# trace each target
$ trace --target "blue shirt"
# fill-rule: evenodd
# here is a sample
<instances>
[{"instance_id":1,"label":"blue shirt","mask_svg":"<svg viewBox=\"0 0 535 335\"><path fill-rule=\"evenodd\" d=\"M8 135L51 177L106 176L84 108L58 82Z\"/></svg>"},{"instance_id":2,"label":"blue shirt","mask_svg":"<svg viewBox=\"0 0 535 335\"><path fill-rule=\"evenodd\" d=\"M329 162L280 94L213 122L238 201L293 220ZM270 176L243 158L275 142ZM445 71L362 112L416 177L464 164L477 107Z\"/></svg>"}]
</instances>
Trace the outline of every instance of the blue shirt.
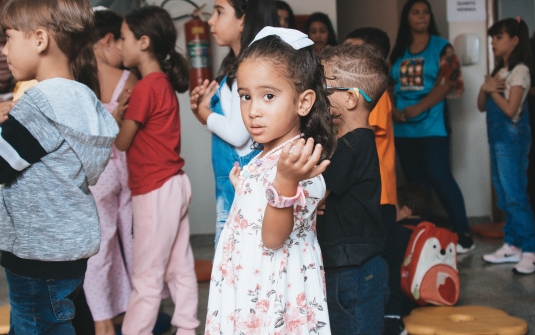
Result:
<instances>
[{"instance_id":1,"label":"blue shirt","mask_svg":"<svg viewBox=\"0 0 535 335\"><path fill-rule=\"evenodd\" d=\"M426 48L421 52L416 54L412 54L407 47L404 55L398 59L392 67L390 74L395 83L394 92L396 99L395 106L401 111L408 107L416 104L432 91L436 84L440 71L440 56L442 51L450 42L440 37L432 35ZM394 131L395 137L408 138L413 138L433 136L447 136L446 127L444 117L445 100L437 104L416 117L407 120L407 123L399 124L394 124Z\"/></svg>"}]
</instances>

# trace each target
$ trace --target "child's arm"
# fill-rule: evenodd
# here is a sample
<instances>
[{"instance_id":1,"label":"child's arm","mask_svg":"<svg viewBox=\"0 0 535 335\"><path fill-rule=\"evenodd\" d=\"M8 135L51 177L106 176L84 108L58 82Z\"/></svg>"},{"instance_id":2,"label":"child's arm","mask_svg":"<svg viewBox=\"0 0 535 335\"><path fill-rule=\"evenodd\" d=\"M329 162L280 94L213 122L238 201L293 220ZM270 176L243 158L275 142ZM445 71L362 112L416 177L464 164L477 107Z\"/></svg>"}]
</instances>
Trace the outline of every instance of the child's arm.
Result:
<instances>
[{"instance_id":1,"label":"child's arm","mask_svg":"<svg viewBox=\"0 0 535 335\"><path fill-rule=\"evenodd\" d=\"M0 124L0 185L9 182L15 179L19 173L31 165L37 162L48 153L43 146L32 134L26 127L13 117L8 114L5 121ZM45 134L50 138L51 142L56 136L52 130Z\"/></svg>"},{"instance_id":2,"label":"child's arm","mask_svg":"<svg viewBox=\"0 0 535 335\"><path fill-rule=\"evenodd\" d=\"M114 143L117 148L122 151L126 151L130 146L137 132L142 124L134 120L124 119L120 125L119 133L116 138Z\"/></svg>"},{"instance_id":3,"label":"child's arm","mask_svg":"<svg viewBox=\"0 0 535 335\"><path fill-rule=\"evenodd\" d=\"M509 118L513 118L516 114L519 108L522 101L523 94L525 89L521 86L512 86L509 93L509 99L507 99L501 94L497 92L494 92L490 94L494 101L498 106Z\"/></svg>"},{"instance_id":4,"label":"child's arm","mask_svg":"<svg viewBox=\"0 0 535 335\"><path fill-rule=\"evenodd\" d=\"M395 123L404 123L406 122L406 118L404 114L397 108L396 108L394 104L392 104L392 109L391 114L392 112L392 118ZM393 102L395 101L395 97L394 90L393 86L389 86L387 90L390 98L390 101Z\"/></svg>"},{"instance_id":5,"label":"child's arm","mask_svg":"<svg viewBox=\"0 0 535 335\"><path fill-rule=\"evenodd\" d=\"M330 162L326 159L318 165L322 149L320 144L314 145L314 140L310 137L306 142L302 139L298 140L294 148L290 151L292 144L287 144L282 150L277 167L277 173L272 183L274 187L278 190L279 196L288 197L292 197L296 195L300 181L312 178L318 175L324 171ZM273 207L268 204L264 215L262 227L262 240L265 247L272 249L280 247L288 237L292 231L294 224L294 207L280 208Z\"/></svg>"},{"instance_id":6,"label":"child's arm","mask_svg":"<svg viewBox=\"0 0 535 335\"><path fill-rule=\"evenodd\" d=\"M441 84L436 86L418 103L414 105L410 106L406 108L402 111L403 115L408 119L413 118L419 115L437 104L441 101L445 99L448 94L453 88L453 86L449 84Z\"/></svg>"},{"instance_id":7,"label":"child's arm","mask_svg":"<svg viewBox=\"0 0 535 335\"><path fill-rule=\"evenodd\" d=\"M206 79L201 86L198 86L191 91L190 96L190 106L194 114L199 121L202 125L206 125L208 117L213 113L210 108L210 102L211 98L218 88L218 84L215 80L209 83Z\"/></svg>"},{"instance_id":8,"label":"child's arm","mask_svg":"<svg viewBox=\"0 0 535 335\"><path fill-rule=\"evenodd\" d=\"M485 81L482 85L479 92L477 102L477 106L479 111L484 112L486 109L486 103L487 95L491 93L500 93L504 91L505 85L505 81L497 76L493 77L486 75L485 77Z\"/></svg>"},{"instance_id":9,"label":"child's arm","mask_svg":"<svg viewBox=\"0 0 535 335\"><path fill-rule=\"evenodd\" d=\"M114 143L117 149L122 151L126 151L130 146L137 132L141 126L141 123L133 120L128 119L124 119L124 115L129 106L130 98L132 94L132 90L126 87L121 94L118 99L118 105L112 114L118 124L119 128L119 132L116 138Z\"/></svg>"}]
</instances>

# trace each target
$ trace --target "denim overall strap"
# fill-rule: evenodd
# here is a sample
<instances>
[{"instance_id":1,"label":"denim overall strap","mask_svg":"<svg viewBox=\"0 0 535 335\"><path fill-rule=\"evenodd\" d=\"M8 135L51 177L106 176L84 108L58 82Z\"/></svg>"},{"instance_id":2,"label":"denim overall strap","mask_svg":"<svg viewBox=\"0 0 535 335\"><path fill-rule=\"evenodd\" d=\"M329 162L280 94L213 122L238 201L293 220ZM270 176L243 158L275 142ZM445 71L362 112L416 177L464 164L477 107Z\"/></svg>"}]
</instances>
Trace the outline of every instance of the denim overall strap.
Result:
<instances>
[{"instance_id":1,"label":"denim overall strap","mask_svg":"<svg viewBox=\"0 0 535 335\"><path fill-rule=\"evenodd\" d=\"M234 147L213 133L212 136L212 162L215 179L216 189L216 205L217 209L216 232L216 237L215 242L217 243L220 234L227 219L234 197L234 188L230 182L229 174L236 161L242 167L247 164L254 156L258 154L258 151L254 150L250 153L244 156L240 156ZM218 89L211 99L210 106L212 112L222 115L224 114L221 104L221 89L226 83L227 77L224 77Z\"/></svg>"},{"instance_id":2,"label":"denim overall strap","mask_svg":"<svg viewBox=\"0 0 535 335\"><path fill-rule=\"evenodd\" d=\"M527 177L528 155L531 143L531 135L529 123L529 111L526 101L520 120L514 122L502 112L492 98L488 97L486 102L487 114L487 124L491 164L492 181L497 195L497 204L499 208L505 211L506 219L504 242L511 245L521 248L523 252L535 252L535 219L527 195Z\"/></svg>"}]
</instances>

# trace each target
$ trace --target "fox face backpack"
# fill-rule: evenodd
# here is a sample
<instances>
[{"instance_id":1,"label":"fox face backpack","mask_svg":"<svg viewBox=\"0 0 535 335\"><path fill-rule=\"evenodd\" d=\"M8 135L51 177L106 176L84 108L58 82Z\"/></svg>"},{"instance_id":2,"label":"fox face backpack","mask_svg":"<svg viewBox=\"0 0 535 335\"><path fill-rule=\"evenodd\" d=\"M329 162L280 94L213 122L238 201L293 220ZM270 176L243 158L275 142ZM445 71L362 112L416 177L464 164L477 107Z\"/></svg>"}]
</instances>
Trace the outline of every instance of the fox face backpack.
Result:
<instances>
[{"instance_id":1,"label":"fox face backpack","mask_svg":"<svg viewBox=\"0 0 535 335\"><path fill-rule=\"evenodd\" d=\"M460 293L460 283L457 266L457 257L456 246L458 239L457 234L443 228L439 228L429 222L422 222L415 227L405 226L413 230L401 269L401 289L406 295L420 305L430 304L452 306L458 301Z\"/></svg>"}]
</instances>

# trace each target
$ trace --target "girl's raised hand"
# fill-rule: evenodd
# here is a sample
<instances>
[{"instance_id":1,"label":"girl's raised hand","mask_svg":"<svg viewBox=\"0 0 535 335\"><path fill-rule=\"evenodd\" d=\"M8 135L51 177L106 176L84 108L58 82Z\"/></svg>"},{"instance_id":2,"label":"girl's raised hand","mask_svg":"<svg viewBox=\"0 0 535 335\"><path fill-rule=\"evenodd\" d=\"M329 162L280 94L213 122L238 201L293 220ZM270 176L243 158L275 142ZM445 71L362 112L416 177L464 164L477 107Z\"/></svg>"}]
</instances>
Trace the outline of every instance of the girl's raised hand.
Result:
<instances>
[{"instance_id":1,"label":"girl's raised hand","mask_svg":"<svg viewBox=\"0 0 535 335\"><path fill-rule=\"evenodd\" d=\"M198 114L198 105L203 96L205 92L206 88L209 84L209 80L205 79L202 85L196 87L190 91L190 106L194 114Z\"/></svg>"},{"instance_id":2,"label":"girl's raised hand","mask_svg":"<svg viewBox=\"0 0 535 335\"><path fill-rule=\"evenodd\" d=\"M492 77L486 74L484 83L481 87L482 90L487 93L502 93L505 88L505 80L500 78L497 76Z\"/></svg>"},{"instance_id":3,"label":"girl's raised hand","mask_svg":"<svg viewBox=\"0 0 535 335\"><path fill-rule=\"evenodd\" d=\"M203 124L206 124L207 120L209 116L212 112L210 108L211 97L215 94L219 86L218 82L214 80L206 86L202 96L199 100L198 105L198 109L197 113Z\"/></svg>"},{"instance_id":4,"label":"girl's raised hand","mask_svg":"<svg viewBox=\"0 0 535 335\"><path fill-rule=\"evenodd\" d=\"M300 139L293 143L286 144L283 148L278 162L276 180L277 178L277 184L297 185L300 181L312 178L322 173L330 163L330 160L325 160L318 165L322 150L321 144L314 145L313 137L306 140Z\"/></svg>"}]
</instances>

